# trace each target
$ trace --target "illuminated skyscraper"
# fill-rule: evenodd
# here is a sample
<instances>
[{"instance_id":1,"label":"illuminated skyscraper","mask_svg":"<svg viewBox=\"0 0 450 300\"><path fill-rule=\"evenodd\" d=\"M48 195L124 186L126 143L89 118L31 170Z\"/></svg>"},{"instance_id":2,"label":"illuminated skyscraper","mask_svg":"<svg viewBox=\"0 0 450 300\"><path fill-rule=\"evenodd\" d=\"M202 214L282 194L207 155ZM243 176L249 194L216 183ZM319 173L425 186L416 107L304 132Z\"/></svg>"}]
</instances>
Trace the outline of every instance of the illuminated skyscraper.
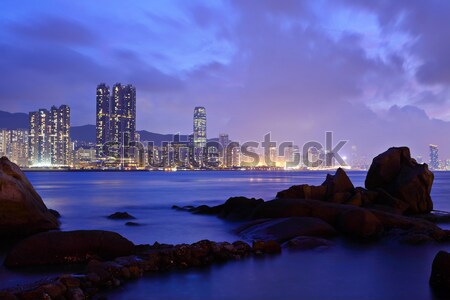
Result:
<instances>
[{"instance_id":1,"label":"illuminated skyscraper","mask_svg":"<svg viewBox=\"0 0 450 300\"><path fill-rule=\"evenodd\" d=\"M109 85L102 83L97 86L96 97L96 151L97 157L100 157L101 155L103 145L109 141L110 123L110 104L111 98Z\"/></svg>"},{"instance_id":2,"label":"illuminated skyscraper","mask_svg":"<svg viewBox=\"0 0 450 300\"><path fill-rule=\"evenodd\" d=\"M117 82L112 89L112 96L108 86L103 83L97 86L97 120L96 124L97 140L97 155L100 157L102 146L110 141L114 146L117 152L120 147L125 158L133 156L133 150L132 143L135 142L136 124L136 90L134 86L130 85L123 85Z\"/></svg>"},{"instance_id":3,"label":"illuminated skyscraper","mask_svg":"<svg viewBox=\"0 0 450 300\"><path fill-rule=\"evenodd\" d=\"M10 131L10 137L11 137L9 145L8 154L9 159L13 162L22 167L28 166L28 129L16 129Z\"/></svg>"},{"instance_id":4,"label":"illuminated skyscraper","mask_svg":"<svg viewBox=\"0 0 450 300\"><path fill-rule=\"evenodd\" d=\"M51 163L58 165L70 165L71 150L70 143L70 108L66 105L62 105L58 108L52 105L51 112L51 125L50 132L51 154Z\"/></svg>"},{"instance_id":5,"label":"illuminated skyscraper","mask_svg":"<svg viewBox=\"0 0 450 300\"><path fill-rule=\"evenodd\" d=\"M206 132L207 129L206 124L206 111L204 107L195 107L194 111L193 130L194 162L200 167L204 166L206 152L206 141L207 143Z\"/></svg>"},{"instance_id":6,"label":"illuminated skyscraper","mask_svg":"<svg viewBox=\"0 0 450 300\"><path fill-rule=\"evenodd\" d=\"M70 165L70 153L71 149L70 144L70 109L67 105L63 105L58 108L54 106L52 107L50 112L45 109L39 109L38 111L29 113L30 126L29 129L29 157L31 164L58 165Z\"/></svg>"},{"instance_id":7,"label":"illuminated skyscraper","mask_svg":"<svg viewBox=\"0 0 450 300\"><path fill-rule=\"evenodd\" d=\"M125 157L130 157L135 154L131 152L136 148L132 146L132 143L135 142L136 124L136 89L131 84L122 87L122 98L120 104L120 115L119 119L120 123L119 136L119 143L123 145Z\"/></svg>"},{"instance_id":8,"label":"illuminated skyscraper","mask_svg":"<svg viewBox=\"0 0 450 300\"><path fill-rule=\"evenodd\" d=\"M430 167L432 170L436 170L439 169L438 149L438 146L436 145L431 144L429 145L430 153Z\"/></svg>"},{"instance_id":9,"label":"illuminated skyscraper","mask_svg":"<svg viewBox=\"0 0 450 300\"><path fill-rule=\"evenodd\" d=\"M49 165L51 164L50 129L51 131L50 112L45 109L39 109L38 111L29 113L30 126L29 131L29 158L32 165L42 164Z\"/></svg>"}]
</instances>

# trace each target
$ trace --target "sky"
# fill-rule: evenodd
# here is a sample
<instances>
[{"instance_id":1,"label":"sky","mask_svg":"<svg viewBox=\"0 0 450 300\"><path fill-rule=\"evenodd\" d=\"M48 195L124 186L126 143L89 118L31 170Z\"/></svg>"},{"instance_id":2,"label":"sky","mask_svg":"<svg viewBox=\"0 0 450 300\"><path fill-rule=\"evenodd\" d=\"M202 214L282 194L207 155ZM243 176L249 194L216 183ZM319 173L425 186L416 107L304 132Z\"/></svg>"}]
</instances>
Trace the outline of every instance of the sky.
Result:
<instances>
[{"instance_id":1,"label":"sky","mask_svg":"<svg viewBox=\"0 0 450 300\"><path fill-rule=\"evenodd\" d=\"M350 154L350 145L355 145L359 155L373 156L392 146L410 146L413 156L421 155L428 161L428 143L439 145L441 160L450 157L450 0L402 0L390 1L326 0L304 1L298 0L174 1L17 1L3 0L0 12L0 109L12 112L26 112L55 105L67 104L71 106L72 125L95 124L95 92L97 83L105 82L111 86L117 82L134 84L137 90L137 128L160 133L191 133L194 106L206 106L208 122L208 139L227 132L231 139L243 142L249 140L261 141L268 131L275 142L292 141L300 145L312 140L324 143L326 131L333 131L335 140L349 140L341 154Z\"/></svg>"}]
</instances>

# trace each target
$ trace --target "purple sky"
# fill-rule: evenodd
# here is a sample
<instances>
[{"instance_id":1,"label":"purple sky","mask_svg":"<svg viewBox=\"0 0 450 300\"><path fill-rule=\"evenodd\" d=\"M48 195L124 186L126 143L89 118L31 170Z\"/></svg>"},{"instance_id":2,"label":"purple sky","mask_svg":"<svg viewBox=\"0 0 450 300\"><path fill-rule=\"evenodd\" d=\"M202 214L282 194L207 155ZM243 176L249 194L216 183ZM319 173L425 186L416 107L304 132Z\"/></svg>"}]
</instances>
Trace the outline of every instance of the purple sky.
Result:
<instances>
[{"instance_id":1,"label":"purple sky","mask_svg":"<svg viewBox=\"0 0 450 300\"><path fill-rule=\"evenodd\" d=\"M264 133L271 132L275 141L291 140L300 145L311 139L323 141L326 130L334 131L336 139L350 140L342 154L349 154L351 145L356 145L359 152L372 156L390 146L409 145L414 155L422 155L428 160L428 143L439 144L441 159L450 158L450 36L450 1L424 0L369 1L347 0L298 1L294 0L248 1L105 1L4 1L0 13L0 67L2 74L0 85L0 109L15 112L26 112L55 104L69 104L72 109L72 125L95 123L95 88L98 83L105 82L112 86L115 82L132 83L137 87L138 128L161 133L191 131L194 106L206 106L208 118L208 137L217 136L219 132L226 132L235 140L262 140Z\"/></svg>"}]
</instances>

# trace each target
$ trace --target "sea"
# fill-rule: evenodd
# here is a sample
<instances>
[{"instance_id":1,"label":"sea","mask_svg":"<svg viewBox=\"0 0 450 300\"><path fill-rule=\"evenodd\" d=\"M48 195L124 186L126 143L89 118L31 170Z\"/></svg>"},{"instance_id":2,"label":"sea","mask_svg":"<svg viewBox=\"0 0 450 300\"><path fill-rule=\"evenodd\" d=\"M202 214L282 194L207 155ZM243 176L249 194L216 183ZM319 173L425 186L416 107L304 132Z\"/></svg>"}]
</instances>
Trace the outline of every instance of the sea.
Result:
<instances>
[{"instance_id":1,"label":"sea","mask_svg":"<svg viewBox=\"0 0 450 300\"><path fill-rule=\"evenodd\" d=\"M277 192L296 184L322 184L328 172L322 171L254 171L193 171L155 172L31 172L25 173L48 207L61 212L61 230L98 229L115 231L137 244L151 244L155 242L172 244L191 243L204 239L232 242L240 238L232 231L242 223L225 221L214 216L195 215L172 209L172 205L219 205L232 196L244 196L272 200ZM430 244L419 246L402 245L394 241L371 244L363 244L337 238L332 247L302 251L285 251L280 255L249 258L201 268L145 276L102 294L109 299L163 299L167 300L174 299L337 299L439 299L430 288L428 282L433 258L439 250L450 251L450 244ZM72 269L50 268L9 270L1 266L0 271L0 289L29 283L61 273L77 271ZM450 211L450 172L436 172L432 194L435 210ZM110 220L107 215L125 211L134 216L141 226L126 226L124 220ZM356 186L364 186L366 171L349 171L348 175ZM4 249L0 254L0 260L5 257Z\"/></svg>"}]
</instances>

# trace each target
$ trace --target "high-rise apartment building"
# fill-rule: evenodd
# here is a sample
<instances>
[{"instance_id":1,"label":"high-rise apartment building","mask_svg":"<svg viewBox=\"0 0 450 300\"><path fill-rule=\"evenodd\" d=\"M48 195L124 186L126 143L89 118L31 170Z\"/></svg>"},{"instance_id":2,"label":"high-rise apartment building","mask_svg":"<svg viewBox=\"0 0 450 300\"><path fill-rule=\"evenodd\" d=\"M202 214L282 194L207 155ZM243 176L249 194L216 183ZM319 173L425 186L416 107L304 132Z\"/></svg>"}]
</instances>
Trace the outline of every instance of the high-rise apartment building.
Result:
<instances>
[{"instance_id":1,"label":"high-rise apartment building","mask_svg":"<svg viewBox=\"0 0 450 300\"><path fill-rule=\"evenodd\" d=\"M109 141L110 123L110 103L111 99L110 88L106 84L102 83L97 86L96 95L96 151L97 157L100 157L103 149L103 145Z\"/></svg>"},{"instance_id":2,"label":"high-rise apartment building","mask_svg":"<svg viewBox=\"0 0 450 300\"><path fill-rule=\"evenodd\" d=\"M134 86L130 85L123 85L117 82L113 87L111 93L108 86L103 83L97 86L97 119L96 123L97 141L97 154L100 158L103 145L109 143L116 148L116 152L120 147L125 158L132 157L134 147L131 145L135 142L136 124L136 90Z\"/></svg>"},{"instance_id":3,"label":"high-rise apartment building","mask_svg":"<svg viewBox=\"0 0 450 300\"><path fill-rule=\"evenodd\" d=\"M70 163L71 152L70 139L70 109L67 105L63 105L58 108L53 106L50 111L43 109L39 109L38 111L29 113L29 119L30 123L28 139L29 139L29 146L28 150L30 163L33 165L41 164L42 165L69 165Z\"/></svg>"},{"instance_id":4,"label":"high-rise apartment building","mask_svg":"<svg viewBox=\"0 0 450 300\"><path fill-rule=\"evenodd\" d=\"M431 144L429 145L430 155L430 167L432 170L436 170L439 169L439 165L438 150L438 146L436 145Z\"/></svg>"},{"instance_id":5,"label":"high-rise apartment building","mask_svg":"<svg viewBox=\"0 0 450 300\"><path fill-rule=\"evenodd\" d=\"M71 156L70 133L70 109L68 105L62 105L58 108L52 105L50 112L51 113L50 120L51 127L50 130L51 163L57 165L70 165Z\"/></svg>"},{"instance_id":6,"label":"high-rise apartment building","mask_svg":"<svg viewBox=\"0 0 450 300\"><path fill-rule=\"evenodd\" d=\"M206 111L204 107L195 107L194 111L193 126L193 147L194 163L199 167L204 166L206 154L207 152L206 145L207 141L206 132L207 129L206 124Z\"/></svg>"}]
</instances>

